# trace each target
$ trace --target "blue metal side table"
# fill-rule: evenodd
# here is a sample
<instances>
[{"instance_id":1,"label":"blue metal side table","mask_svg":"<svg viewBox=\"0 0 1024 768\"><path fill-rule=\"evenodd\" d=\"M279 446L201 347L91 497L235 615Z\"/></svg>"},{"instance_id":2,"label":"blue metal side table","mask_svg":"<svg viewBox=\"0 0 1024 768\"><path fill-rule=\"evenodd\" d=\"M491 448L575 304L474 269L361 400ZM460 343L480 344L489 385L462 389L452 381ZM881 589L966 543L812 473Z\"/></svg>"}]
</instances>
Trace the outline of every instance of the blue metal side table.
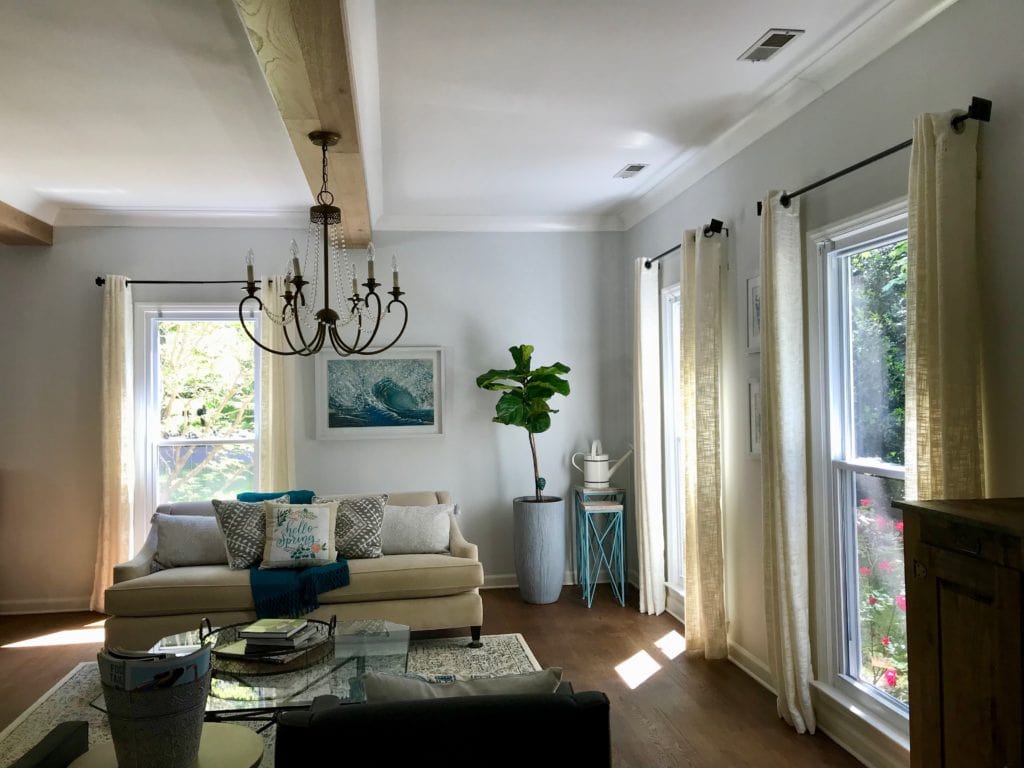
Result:
<instances>
[{"instance_id":1,"label":"blue metal side table","mask_svg":"<svg viewBox=\"0 0 1024 768\"><path fill-rule=\"evenodd\" d=\"M607 570L613 593L621 605L625 605L624 546L624 529L623 525L625 494L620 488L594 488L578 485L574 489L574 514L576 537L576 580L581 586L584 599L591 608L598 578L603 567Z\"/></svg>"}]
</instances>

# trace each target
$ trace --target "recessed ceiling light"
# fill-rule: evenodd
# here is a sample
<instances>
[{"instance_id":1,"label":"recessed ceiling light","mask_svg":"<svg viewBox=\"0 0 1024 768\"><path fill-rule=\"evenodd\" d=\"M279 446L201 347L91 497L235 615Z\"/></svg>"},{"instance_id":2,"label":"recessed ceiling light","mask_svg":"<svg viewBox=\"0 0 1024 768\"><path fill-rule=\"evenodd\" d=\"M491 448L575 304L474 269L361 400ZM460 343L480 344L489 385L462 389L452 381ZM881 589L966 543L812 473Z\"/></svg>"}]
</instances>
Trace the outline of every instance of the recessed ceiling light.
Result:
<instances>
[{"instance_id":1,"label":"recessed ceiling light","mask_svg":"<svg viewBox=\"0 0 1024 768\"><path fill-rule=\"evenodd\" d=\"M796 37L804 33L804 30L794 29L771 28L743 53L737 59L742 61L761 62L769 59Z\"/></svg>"},{"instance_id":2,"label":"recessed ceiling light","mask_svg":"<svg viewBox=\"0 0 1024 768\"><path fill-rule=\"evenodd\" d=\"M650 164L642 163L638 163L636 164L628 164L618 172L614 174L614 178L621 178L626 179L634 177L648 167Z\"/></svg>"}]
</instances>

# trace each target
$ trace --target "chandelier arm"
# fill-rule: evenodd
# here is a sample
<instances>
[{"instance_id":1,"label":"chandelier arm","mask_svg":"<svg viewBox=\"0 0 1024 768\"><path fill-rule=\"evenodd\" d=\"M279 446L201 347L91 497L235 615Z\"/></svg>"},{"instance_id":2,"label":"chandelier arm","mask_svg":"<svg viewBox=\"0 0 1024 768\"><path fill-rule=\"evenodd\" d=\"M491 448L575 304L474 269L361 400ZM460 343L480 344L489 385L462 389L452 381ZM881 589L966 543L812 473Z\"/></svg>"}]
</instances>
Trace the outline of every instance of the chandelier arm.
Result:
<instances>
[{"instance_id":1,"label":"chandelier arm","mask_svg":"<svg viewBox=\"0 0 1024 768\"><path fill-rule=\"evenodd\" d=\"M393 299L387 304L386 312L390 313L392 305L396 303L402 307L403 313L403 320L401 328L393 340L388 344L376 350L366 353L367 354L379 354L391 348L397 343L404 333L408 320L408 310L404 302L399 299Z\"/></svg>"},{"instance_id":2,"label":"chandelier arm","mask_svg":"<svg viewBox=\"0 0 1024 768\"><path fill-rule=\"evenodd\" d=\"M371 296L376 302L376 315L373 328L365 342L361 345L358 344L359 335L357 335L356 342L356 351L360 354L364 354L366 350L374 341L380 326L382 311L381 301L379 297L374 291L367 294L363 302L367 309L371 311L370 302ZM361 334L363 329L362 324L362 315L360 315L359 322L359 333Z\"/></svg>"},{"instance_id":3,"label":"chandelier arm","mask_svg":"<svg viewBox=\"0 0 1024 768\"><path fill-rule=\"evenodd\" d=\"M244 306L250 299L255 300L258 306L257 312L264 311L264 306L261 300L255 294L242 298L239 307L239 317L243 330L250 339L256 346L269 353L280 355L293 355L299 353L294 351L288 352L276 350L269 347L260 342L252 333L249 329L245 321Z\"/></svg>"},{"instance_id":4,"label":"chandelier arm","mask_svg":"<svg viewBox=\"0 0 1024 768\"><path fill-rule=\"evenodd\" d=\"M299 333L299 337L302 342L301 346L296 345L293 341L288 329L288 324L287 322L282 325L282 330L287 344L294 351L284 354L296 354L302 356L308 356L315 353L310 344L307 343L301 331L301 321L297 313L293 313L292 321ZM314 335L314 342L316 337Z\"/></svg>"},{"instance_id":5,"label":"chandelier arm","mask_svg":"<svg viewBox=\"0 0 1024 768\"><path fill-rule=\"evenodd\" d=\"M336 353L342 356L350 356L358 351L351 347L343 340L335 327L330 327L329 334L331 343Z\"/></svg>"}]
</instances>

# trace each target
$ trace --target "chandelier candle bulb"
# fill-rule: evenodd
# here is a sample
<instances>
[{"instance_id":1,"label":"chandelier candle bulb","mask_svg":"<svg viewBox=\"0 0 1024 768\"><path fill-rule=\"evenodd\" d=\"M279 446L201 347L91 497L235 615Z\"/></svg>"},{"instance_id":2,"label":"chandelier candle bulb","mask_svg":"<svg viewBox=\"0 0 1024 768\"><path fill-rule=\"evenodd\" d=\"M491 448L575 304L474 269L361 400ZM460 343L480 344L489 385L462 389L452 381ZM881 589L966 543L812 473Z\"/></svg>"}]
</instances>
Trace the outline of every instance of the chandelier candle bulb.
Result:
<instances>
[{"instance_id":1,"label":"chandelier candle bulb","mask_svg":"<svg viewBox=\"0 0 1024 768\"><path fill-rule=\"evenodd\" d=\"M393 275L393 288L399 288L399 272L398 267L397 256L393 254L392 258L391 263Z\"/></svg>"},{"instance_id":2,"label":"chandelier candle bulb","mask_svg":"<svg viewBox=\"0 0 1024 768\"><path fill-rule=\"evenodd\" d=\"M293 238L291 241L292 265L292 272L295 277L301 277L301 269L298 257L298 247L296 242Z\"/></svg>"},{"instance_id":3,"label":"chandelier candle bulb","mask_svg":"<svg viewBox=\"0 0 1024 768\"><path fill-rule=\"evenodd\" d=\"M367 260L368 278L371 282L375 277L374 266L375 251L372 242L369 242L367 249Z\"/></svg>"},{"instance_id":4,"label":"chandelier candle bulb","mask_svg":"<svg viewBox=\"0 0 1024 768\"><path fill-rule=\"evenodd\" d=\"M247 281L249 283L254 283L254 251L250 248L245 258Z\"/></svg>"}]
</instances>

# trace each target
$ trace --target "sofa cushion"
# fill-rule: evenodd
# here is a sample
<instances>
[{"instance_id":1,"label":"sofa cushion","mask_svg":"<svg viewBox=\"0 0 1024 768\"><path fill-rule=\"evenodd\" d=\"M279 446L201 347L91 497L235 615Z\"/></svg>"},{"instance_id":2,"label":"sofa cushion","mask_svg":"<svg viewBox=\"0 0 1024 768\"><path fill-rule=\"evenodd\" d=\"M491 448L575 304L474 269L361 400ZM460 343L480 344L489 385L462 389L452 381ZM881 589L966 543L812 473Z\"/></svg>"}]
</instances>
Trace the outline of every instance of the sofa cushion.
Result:
<instances>
[{"instance_id":1,"label":"sofa cushion","mask_svg":"<svg viewBox=\"0 0 1024 768\"><path fill-rule=\"evenodd\" d=\"M212 504L217 522L225 541L228 565L234 569L247 569L259 562L263 555L265 536L265 511L262 502L245 502L230 500L213 500ZM287 502L287 497L280 497L277 501Z\"/></svg>"},{"instance_id":2,"label":"sofa cushion","mask_svg":"<svg viewBox=\"0 0 1024 768\"><path fill-rule=\"evenodd\" d=\"M335 504L285 504L267 501L264 503L265 515L266 539L260 568L298 568L335 563L337 553L334 544L335 519L337 508Z\"/></svg>"},{"instance_id":3,"label":"sofa cushion","mask_svg":"<svg viewBox=\"0 0 1024 768\"><path fill-rule=\"evenodd\" d=\"M449 550L450 530L450 515L454 514L454 504L444 504L425 506L394 506L389 504L385 506L381 536L383 554L445 553Z\"/></svg>"},{"instance_id":4,"label":"sofa cushion","mask_svg":"<svg viewBox=\"0 0 1024 768\"><path fill-rule=\"evenodd\" d=\"M234 570L222 565L173 568L115 584L105 592L106 612L120 617L224 612L254 610L248 570ZM397 555L349 561L350 585L318 595L321 605L452 595L476 589L483 584L482 563L472 559L430 554L426 555Z\"/></svg>"},{"instance_id":5,"label":"sofa cushion","mask_svg":"<svg viewBox=\"0 0 1024 768\"><path fill-rule=\"evenodd\" d=\"M402 675L373 672L365 673L361 677L368 703L445 698L481 695L553 694L561 682L562 668L549 668L529 673L470 679L447 679L439 682L413 675Z\"/></svg>"},{"instance_id":6,"label":"sofa cushion","mask_svg":"<svg viewBox=\"0 0 1024 768\"><path fill-rule=\"evenodd\" d=\"M216 564L227 564L227 556L224 537L221 533L217 522L213 517L203 516L170 515L155 513L151 522L156 531L156 550L153 557L152 567L154 571L181 566Z\"/></svg>"},{"instance_id":7,"label":"sofa cushion","mask_svg":"<svg viewBox=\"0 0 1024 768\"><path fill-rule=\"evenodd\" d=\"M339 556L346 559L376 558L382 556L381 533L384 508L388 500L387 494L366 496L342 496L314 497L314 504L333 503L337 505L337 516L335 532L335 545Z\"/></svg>"}]
</instances>

